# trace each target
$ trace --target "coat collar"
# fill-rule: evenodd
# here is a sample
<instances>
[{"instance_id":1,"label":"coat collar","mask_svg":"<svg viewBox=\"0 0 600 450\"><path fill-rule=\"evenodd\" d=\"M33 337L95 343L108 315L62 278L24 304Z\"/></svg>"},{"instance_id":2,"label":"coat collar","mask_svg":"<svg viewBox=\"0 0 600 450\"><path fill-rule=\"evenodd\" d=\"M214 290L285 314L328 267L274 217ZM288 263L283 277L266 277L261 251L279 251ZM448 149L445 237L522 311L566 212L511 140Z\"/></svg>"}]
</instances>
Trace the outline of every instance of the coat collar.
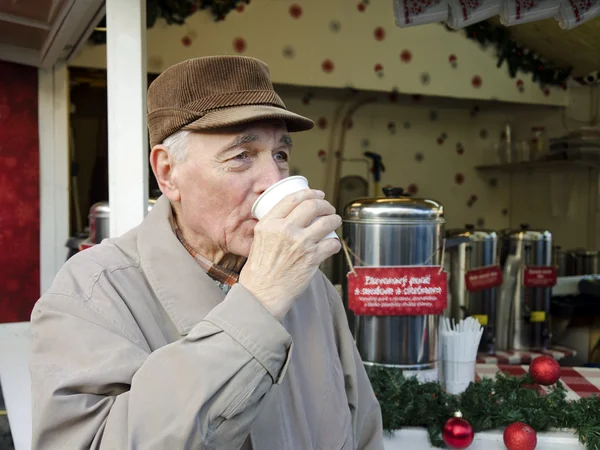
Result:
<instances>
[{"instance_id":1,"label":"coat collar","mask_svg":"<svg viewBox=\"0 0 600 450\"><path fill-rule=\"evenodd\" d=\"M165 196L161 196L156 202L151 211L140 225L138 234L137 243L142 268L155 294L182 337L187 334L196 325L218 304L224 299L224 294L193 258L179 241L176 236L171 225L172 212L170 203Z\"/></svg>"}]
</instances>

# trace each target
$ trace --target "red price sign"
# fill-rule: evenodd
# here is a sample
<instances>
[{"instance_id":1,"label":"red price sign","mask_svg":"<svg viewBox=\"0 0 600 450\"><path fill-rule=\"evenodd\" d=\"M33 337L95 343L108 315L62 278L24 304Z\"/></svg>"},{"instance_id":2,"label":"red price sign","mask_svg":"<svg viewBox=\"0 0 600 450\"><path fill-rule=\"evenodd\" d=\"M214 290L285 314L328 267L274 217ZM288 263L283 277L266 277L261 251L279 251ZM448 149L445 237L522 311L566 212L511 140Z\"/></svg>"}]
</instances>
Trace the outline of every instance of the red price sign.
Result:
<instances>
[{"instance_id":1,"label":"red price sign","mask_svg":"<svg viewBox=\"0 0 600 450\"><path fill-rule=\"evenodd\" d=\"M465 275L465 280L467 291L474 292L500 286L502 283L502 269L498 266L492 266L468 271Z\"/></svg>"},{"instance_id":2,"label":"red price sign","mask_svg":"<svg viewBox=\"0 0 600 450\"><path fill-rule=\"evenodd\" d=\"M79 251L81 251L85 250L94 246L95 244L87 242L83 243L82 242L79 246Z\"/></svg>"},{"instance_id":3,"label":"red price sign","mask_svg":"<svg viewBox=\"0 0 600 450\"><path fill-rule=\"evenodd\" d=\"M371 316L394 316L427 315L441 314L447 306L447 274L434 266L396 266L392 267L355 267L356 275L351 272L348 276L348 306L356 315Z\"/></svg>"},{"instance_id":4,"label":"red price sign","mask_svg":"<svg viewBox=\"0 0 600 450\"><path fill-rule=\"evenodd\" d=\"M557 273L555 267L547 266L533 267L535 266L530 266L525 268L524 273L524 280L523 284L527 287L552 287L556 285L557 281Z\"/></svg>"}]
</instances>

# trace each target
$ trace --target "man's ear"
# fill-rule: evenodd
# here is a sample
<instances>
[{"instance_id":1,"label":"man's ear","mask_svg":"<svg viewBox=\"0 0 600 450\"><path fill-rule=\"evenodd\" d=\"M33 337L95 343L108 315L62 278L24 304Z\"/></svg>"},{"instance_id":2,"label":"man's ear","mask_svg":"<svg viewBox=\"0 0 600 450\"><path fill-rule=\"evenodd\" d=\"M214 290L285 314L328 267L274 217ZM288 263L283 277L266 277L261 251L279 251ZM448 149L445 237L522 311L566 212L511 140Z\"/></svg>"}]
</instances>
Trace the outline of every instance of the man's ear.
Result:
<instances>
[{"instance_id":1,"label":"man's ear","mask_svg":"<svg viewBox=\"0 0 600 450\"><path fill-rule=\"evenodd\" d=\"M172 202L180 202L180 195L175 178L175 166L171 159L167 147L160 144L155 146L154 146L150 154L150 163L160 189L163 194Z\"/></svg>"}]
</instances>

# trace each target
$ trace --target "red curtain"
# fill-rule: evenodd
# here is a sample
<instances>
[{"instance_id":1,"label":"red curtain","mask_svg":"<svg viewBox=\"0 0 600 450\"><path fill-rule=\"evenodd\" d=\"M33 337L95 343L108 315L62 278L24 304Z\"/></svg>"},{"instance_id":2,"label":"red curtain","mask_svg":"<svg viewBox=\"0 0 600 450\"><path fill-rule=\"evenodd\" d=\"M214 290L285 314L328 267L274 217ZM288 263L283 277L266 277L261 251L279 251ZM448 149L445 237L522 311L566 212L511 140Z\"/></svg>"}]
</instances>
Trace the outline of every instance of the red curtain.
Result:
<instances>
[{"instance_id":1,"label":"red curtain","mask_svg":"<svg viewBox=\"0 0 600 450\"><path fill-rule=\"evenodd\" d=\"M36 68L0 61L0 322L28 321L33 306L39 296L40 285L39 262L39 152L38 129L38 85Z\"/></svg>"}]
</instances>

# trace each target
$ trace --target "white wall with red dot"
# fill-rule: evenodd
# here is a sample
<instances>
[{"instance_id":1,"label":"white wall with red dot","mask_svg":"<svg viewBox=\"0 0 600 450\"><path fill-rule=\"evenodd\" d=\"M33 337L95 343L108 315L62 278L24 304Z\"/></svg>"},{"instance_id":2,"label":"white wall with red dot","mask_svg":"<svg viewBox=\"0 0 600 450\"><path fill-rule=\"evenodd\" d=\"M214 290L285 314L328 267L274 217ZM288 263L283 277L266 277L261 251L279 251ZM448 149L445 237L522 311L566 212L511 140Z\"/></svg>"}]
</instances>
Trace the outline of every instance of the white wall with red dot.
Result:
<instances>
[{"instance_id":1,"label":"white wall with red dot","mask_svg":"<svg viewBox=\"0 0 600 450\"><path fill-rule=\"evenodd\" d=\"M466 38L464 31L451 31L441 24L434 24L400 28L395 25L392 0L254 0L248 5L244 5L233 11L222 21L216 23L207 11L198 12L188 18L185 25L168 25L161 20L147 33L148 70L157 73L171 65L192 57L219 54L239 54L256 57L268 63L275 83L322 87L354 87L361 90L390 91L396 89L401 93L446 96L470 99L497 99L510 102L562 105L567 103L567 93L560 88L543 89L526 76L510 78L507 67L497 68L495 48L484 50L476 43ZM100 68L106 65L105 47L88 45L72 65Z\"/></svg>"},{"instance_id":2,"label":"white wall with red dot","mask_svg":"<svg viewBox=\"0 0 600 450\"><path fill-rule=\"evenodd\" d=\"M186 25L168 25L160 19L147 35L148 71L158 73L171 65L192 57L219 54L237 54L258 57L269 65L273 80L288 108L312 118L316 125L313 131L296 134L291 170L306 176L314 187L324 189L331 195L334 176L332 161L339 144L339 132L332 139L331 130L342 125L336 113L345 99L346 107L371 92L378 95L379 100L358 110L347 127L343 156L357 161L343 163L342 175L358 174L373 182L362 155L367 150L381 154L386 168L381 183L404 187L414 195L436 199L444 204L449 228L471 223L500 230L527 222L533 227L546 228L554 232L558 244L568 248L588 245L590 233L589 208L591 183L587 176L571 175L563 180L546 172L513 175L477 171L476 166L498 162L495 148L508 121L512 127L515 141L530 140L532 126L544 126L550 138L572 130L565 122L565 115L584 118L590 107L573 101L573 92L555 88L542 88L524 74L511 78L506 67L498 67L494 49L483 50L460 31L449 31L441 23L401 29L395 26L391 0L254 0L249 4L232 11L223 22L215 22L208 12L199 12L188 18ZM103 68L106 64L105 46L87 45L72 65L80 67ZM355 98L347 99L348 87L361 91ZM570 194L559 194L566 182Z\"/></svg>"}]
</instances>

